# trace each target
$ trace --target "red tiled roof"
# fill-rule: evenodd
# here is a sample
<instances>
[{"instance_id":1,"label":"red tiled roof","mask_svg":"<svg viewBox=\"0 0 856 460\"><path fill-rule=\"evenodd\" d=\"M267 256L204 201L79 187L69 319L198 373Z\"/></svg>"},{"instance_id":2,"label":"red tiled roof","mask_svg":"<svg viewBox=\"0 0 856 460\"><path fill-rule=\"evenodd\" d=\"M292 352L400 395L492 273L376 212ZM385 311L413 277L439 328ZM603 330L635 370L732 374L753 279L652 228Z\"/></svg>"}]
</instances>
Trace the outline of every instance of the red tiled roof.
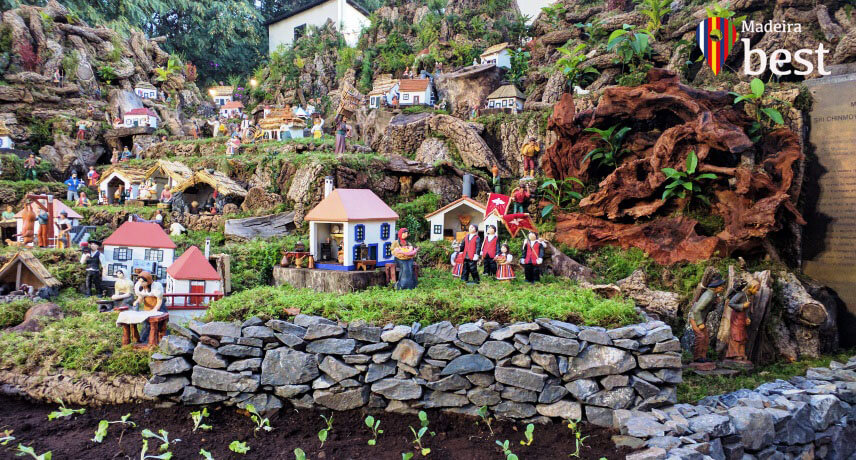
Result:
<instances>
[{"instance_id":1,"label":"red tiled roof","mask_svg":"<svg viewBox=\"0 0 856 460\"><path fill-rule=\"evenodd\" d=\"M123 246L153 248L172 249L176 248L175 244L158 224L146 222L135 222L129 221L122 224L114 233L104 240L103 245Z\"/></svg>"},{"instance_id":2,"label":"red tiled roof","mask_svg":"<svg viewBox=\"0 0 856 460\"><path fill-rule=\"evenodd\" d=\"M177 259L173 263L166 271L172 278L180 280L220 280L220 276L207 260L201 250L195 246L191 246Z\"/></svg>"},{"instance_id":3,"label":"red tiled roof","mask_svg":"<svg viewBox=\"0 0 856 460\"><path fill-rule=\"evenodd\" d=\"M399 92L424 92L427 88L429 83L429 79L404 79L400 81L400 85Z\"/></svg>"},{"instance_id":4,"label":"red tiled roof","mask_svg":"<svg viewBox=\"0 0 856 460\"><path fill-rule=\"evenodd\" d=\"M139 108L133 109L125 113L126 116L131 115L146 115L154 117L157 117L157 115L154 111L149 108Z\"/></svg>"},{"instance_id":5,"label":"red tiled roof","mask_svg":"<svg viewBox=\"0 0 856 460\"><path fill-rule=\"evenodd\" d=\"M244 108L244 106L241 101L231 101L221 106L221 109L240 109Z\"/></svg>"}]
</instances>

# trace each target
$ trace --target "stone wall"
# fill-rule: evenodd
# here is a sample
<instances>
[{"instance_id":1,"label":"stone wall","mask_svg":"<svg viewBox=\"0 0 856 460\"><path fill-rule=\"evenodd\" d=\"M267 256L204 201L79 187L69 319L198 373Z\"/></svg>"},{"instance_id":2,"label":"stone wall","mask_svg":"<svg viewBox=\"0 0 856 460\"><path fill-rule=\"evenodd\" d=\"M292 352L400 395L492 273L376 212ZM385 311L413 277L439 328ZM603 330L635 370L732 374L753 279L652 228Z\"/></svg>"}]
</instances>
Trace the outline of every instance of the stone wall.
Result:
<instances>
[{"instance_id":1,"label":"stone wall","mask_svg":"<svg viewBox=\"0 0 856 460\"><path fill-rule=\"evenodd\" d=\"M323 407L335 410L348 410L365 406L399 412L435 408L475 415L479 407L488 406L496 417L544 421L550 418L610 417L618 409L645 410L676 402L676 384L681 382L680 345L669 326L656 321L609 330L545 319L505 325L484 320L455 327L449 321L428 325L374 327L358 321L349 325L301 314L292 321L251 319L243 323L192 323L186 328L177 327L162 342L150 365L153 375L145 389L145 394L191 405L217 403L244 405L250 402L265 413L280 409L285 399L297 407Z\"/></svg>"}]
</instances>

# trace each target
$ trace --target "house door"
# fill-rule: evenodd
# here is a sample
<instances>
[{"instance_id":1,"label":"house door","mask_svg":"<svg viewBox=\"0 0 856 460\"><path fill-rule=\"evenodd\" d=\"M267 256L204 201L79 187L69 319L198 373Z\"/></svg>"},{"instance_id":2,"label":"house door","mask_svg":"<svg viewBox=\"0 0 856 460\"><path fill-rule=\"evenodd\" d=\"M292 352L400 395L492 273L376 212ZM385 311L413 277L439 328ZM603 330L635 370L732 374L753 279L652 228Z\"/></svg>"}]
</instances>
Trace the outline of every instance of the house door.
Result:
<instances>
[{"instance_id":1,"label":"house door","mask_svg":"<svg viewBox=\"0 0 856 460\"><path fill-rule=\"evenodd\" d=\"M205 294L205 281L190 281L190 294ZM203 296L194 296L189 298L187 302L188 306L199 306L203 304Z\"/></svg>"},{"instance_id":2,"label":"house door","mask_svg":"<svg viewBox=\"0 0 856 460\"><path fill-rule=\"evenodd\" d=\"M414 105L418 105L420 102L420 97L417 95L416 94L413 98L413 103Z\"/></svg>"}]
</instances>

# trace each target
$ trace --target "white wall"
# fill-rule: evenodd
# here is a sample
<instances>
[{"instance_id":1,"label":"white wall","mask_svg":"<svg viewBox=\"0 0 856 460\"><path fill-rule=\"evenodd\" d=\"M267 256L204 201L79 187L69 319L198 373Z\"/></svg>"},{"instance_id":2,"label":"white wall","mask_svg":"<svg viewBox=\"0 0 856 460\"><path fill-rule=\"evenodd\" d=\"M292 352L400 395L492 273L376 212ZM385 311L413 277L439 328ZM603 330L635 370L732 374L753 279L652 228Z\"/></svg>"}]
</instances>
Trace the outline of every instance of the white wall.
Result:
<instances>
[{"instance_id":1,"label":"white wall","mask_svg":"<svg viewBox=\"0 0 856 460\"><path fill-rule=\"evenodd\" d=\"M430 105L432 96L431 85L424 91L420 92L401 92L399 100L399 105L405 106L410 105L416 105L414 102L414 97L417 96L419 97L419 105ZM407 97L405 100L405 96Z\"/></svg>"},{"instance_id":2,"label":"white wall","mask_svg":"<svg viewBox=\"0 0 856 460\"><path fill-rule=\"evenodd\" d=\"M492 225L497 226L498 222L498 218L494 213L485 218L482 213L466 205L462 205L443 213L436 214L429 219L429 236L430 241L439 241L444 239L443 231L447 229L452 229L453 235L459 231L465 231L460 229L460 223L458 216L466 214L471 216L471 224L476 224L479 231L485 231L487 225ZM434 225L442 225L441 233L434 233Z\"/></svg>"},{"instance_id":3,"label":"white wall","mask_svg":"<svg viewBox=\"0 0 856 460\"><path fill-rule=\"evenodd\" d=\"M293 43L294 33L294 28L301 25L306 24L307 28L312 25L317 26L321 26L329 19L333 20L338 25L338 20L339 14L337 1L330 1L307 10L278 22L268 25L269 39L269 53L275 51L280 44L287 46Z\"/></svg>"},{"instance_id":4,"label":"white wall","mask_svg":"<svg viewBox=\"0 0 856 460\"><path fill-rule=\"evenodd\" d=\"M550 5L556 2L556 0L517 0L518 7L523 15L531 17L527 23L527 24L531 25L540 13L542 8Z\"/></svg>"},{"instance_id":5,"label":"white wall","mask_svg":"<svg viewBox=\"0 0 856 460\"><path fill-rule=\"evenodd\" d=\"M131 252L131 259L126 261L118 261L113 259L115 248L124 248L125 246L106 245L103 249L104 256L102 270L102 279L110 281L116 281L115 277L107 275L108 271L109 265L114 264L120 264L124 266L123 270L126 276L129 277L135 260L141 261L145 260L145 250L148 248L138 247L127 247ZM168 268L174 262L174 249L163 249L163 261L158 263L158 267ZM157 281L165 282L164 278Z\"/></svg>"},{"instance_id":6,"label":"white wall","mask_svg":"<svg viewBox=\"0 0 856 460\"><path fill-rule=\"evenodd\" d=\"M124 123L126 127L134 127L136 122L137 126L144 126L148 125L154 128L157 128L157 118L146 115L124 115Z\"/></svg>"},{"instance_id":7,"label":"white wall","mask_svg":"<svg viewBox=\"0 0 856 460\"><path fill-rule=\"evenodd\" d=\"M496 61L495 64L498 67L511 68L510 55L507 48L499 52L495 53L482 57L481 61L483 64L487 63L492 60Z\"/></svg>"},{"instance_id":8,"label":"white wall","mask_svg":"<svg viewBox=\"0 0 856 460\"><path fill-rule=\"evenodd\" d=\"M352 47L356 46L358 42L360 34L363 28L369 26L370 22L366 16L344 0L338 0L339 3L344 6L344 15L340 16L341 26L340 32L344 35L347 44Z\"/></svg>"},{"instance_id":9,"label":"white wall","mask_svg":"<svg viewBox=\"0 0 856 460\"><path fill-rule=\"evenodd\" d=\"M370 245L377 244L378 263L393 261L394 257L384 257L384 244L395 242L397 230L395 221L357 221L343 223L343 240L342 247L344 258L344 266L354 266L354 246L363 243ZM334 222L318 222L312 221L310 225L310 251L317 262L320 251L320 244L328 237L327 225ZM362 224L365 228L365 239L359 243L355 241L355 227ZM389 224L390 232L388 239L381 239L381 226L385 223Z\"/></svg>"}]
</instances>

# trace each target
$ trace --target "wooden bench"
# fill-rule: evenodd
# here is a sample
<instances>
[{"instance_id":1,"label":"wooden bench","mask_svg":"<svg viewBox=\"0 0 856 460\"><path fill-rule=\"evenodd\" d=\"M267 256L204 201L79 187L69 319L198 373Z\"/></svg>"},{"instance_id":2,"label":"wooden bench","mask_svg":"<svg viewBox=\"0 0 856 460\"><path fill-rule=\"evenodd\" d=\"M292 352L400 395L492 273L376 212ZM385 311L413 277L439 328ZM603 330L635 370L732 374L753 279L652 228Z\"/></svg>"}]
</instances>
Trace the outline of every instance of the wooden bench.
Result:
<instances>
[{"instance_id":1,"label":"wooden bench","mask_svg":"<svg viewBox=\"0 0 856 460\"><path fill-rule=\"evenodd\" d=\"M150 326L150 330L147 344L138 344L140 340L139 332L136 324L122 324L123 332L122 345L132 345L136 347L147 347L152 348L157 347L166 333L169 317L168 312L160 315L151 317L147 319Z\"/></svg>"},{"instance_id":2,"label":"wooden bench","mask_svg":"<svg viewBox=\"0 0 856 460\"><path fill-rule=\"evenodd\" d=\"M360 260L356 262L356 270L360 270L364 271L373 270L376 268L377 260Z\"/></svg>"}]
</instances>

